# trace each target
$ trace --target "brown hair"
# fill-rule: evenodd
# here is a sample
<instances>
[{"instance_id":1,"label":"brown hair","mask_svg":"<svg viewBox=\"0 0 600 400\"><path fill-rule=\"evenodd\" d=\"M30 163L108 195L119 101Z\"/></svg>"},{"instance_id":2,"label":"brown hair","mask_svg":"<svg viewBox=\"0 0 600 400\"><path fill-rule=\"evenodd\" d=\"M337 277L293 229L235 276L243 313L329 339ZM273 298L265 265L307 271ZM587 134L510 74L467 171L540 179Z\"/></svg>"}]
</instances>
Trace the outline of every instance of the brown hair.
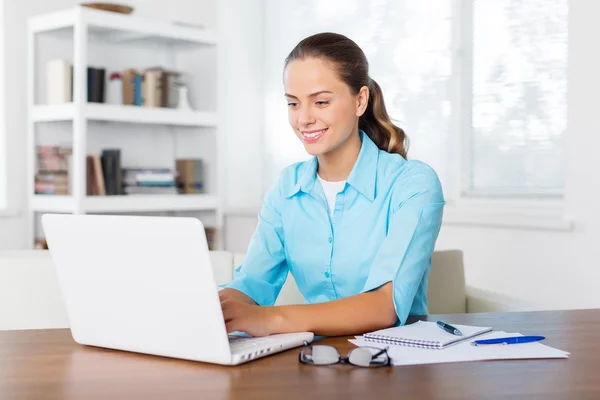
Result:
<instances>
[{"instance_id":1,"label":"brown hair","mask_svg":"<svg viewBox=\"0 0 600 400\"><path fill-rule=\"evenodd\" d=\"M373 141L380 149L392 153L397 153L406 159L407 155L408 139L404 131L392 123L385 106L382 91L378 84L369 77L368 61L364 53L356 43L347 37L340 34L326 32L309 36L298 43L285 60L285 68L292 60L311 58L325 59L334 64L340 79L348 85L354 94L358 94L361 88L366 85L369 89L369 98L367 107L364 113L359 119L359 126Z\"/></svg>"}]
</instances>

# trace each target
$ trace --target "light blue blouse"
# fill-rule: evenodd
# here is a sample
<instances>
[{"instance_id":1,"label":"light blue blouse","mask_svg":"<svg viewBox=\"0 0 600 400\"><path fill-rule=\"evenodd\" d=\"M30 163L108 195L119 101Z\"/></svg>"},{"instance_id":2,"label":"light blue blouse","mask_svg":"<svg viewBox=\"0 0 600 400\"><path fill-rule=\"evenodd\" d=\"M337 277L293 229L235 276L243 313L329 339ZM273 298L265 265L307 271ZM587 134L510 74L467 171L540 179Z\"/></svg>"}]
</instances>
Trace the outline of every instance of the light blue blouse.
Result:
<instances>
[{"instance_id":1,"label":"light blue blouse","mask_svg":"<svg viewBox=\"0 0 600 400\"><path fill-rule=\"evenodd\" d=\"M332 218L321 184L317 180L317 158L294 164L284 169L278 182L265 196L258 218L258 225L251 239L243 264L236 268L233 280L222 286L236 289L246 294L260 305L273 305L290 271L307 303L318 303L346 297L373 290L388 282L393 282L393 300L399 324L405 324L408 315L427 315L427 277L430 269L432 253L441 227L444 199L438 176L431 167L422 162L405 159L399 155L381 151L365 133L361 131L361 150L344 188L337 196Z\"/></svg>"}]
</instances>

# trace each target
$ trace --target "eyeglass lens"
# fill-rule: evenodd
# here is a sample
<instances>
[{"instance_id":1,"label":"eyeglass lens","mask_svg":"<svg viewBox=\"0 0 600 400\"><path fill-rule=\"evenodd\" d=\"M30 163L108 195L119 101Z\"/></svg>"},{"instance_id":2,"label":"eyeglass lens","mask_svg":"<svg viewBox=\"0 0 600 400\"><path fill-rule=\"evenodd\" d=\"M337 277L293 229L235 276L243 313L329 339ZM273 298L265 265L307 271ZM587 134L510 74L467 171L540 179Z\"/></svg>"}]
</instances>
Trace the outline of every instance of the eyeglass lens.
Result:
<instances>
[{"instance_id":1,"label":"eyeglass lens","mask_svg":"<svg viewBox=\"0 0 600 400\"><path fill-rule=\"evenodd\" d=\"M347 361L354 365L364 367L371 367L388 365L388 357L387 352L378 348L364 347L359 347L352 350L348 353ZM340 355L335 347L324 345L314 345L303 349L301 355L302 361L318 365L326 365L335 364L341 361Z\"/></svg>"}]
</instances>

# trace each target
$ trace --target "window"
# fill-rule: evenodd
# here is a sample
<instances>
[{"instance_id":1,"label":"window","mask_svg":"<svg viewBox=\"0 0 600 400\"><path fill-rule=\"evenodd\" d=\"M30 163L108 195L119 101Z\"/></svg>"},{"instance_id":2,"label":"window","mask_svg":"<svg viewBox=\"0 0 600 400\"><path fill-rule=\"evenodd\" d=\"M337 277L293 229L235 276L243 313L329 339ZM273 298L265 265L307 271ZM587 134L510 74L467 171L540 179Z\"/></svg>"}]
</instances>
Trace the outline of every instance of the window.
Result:
<instances>
[{"instance_id":1,"label":"window","mask_svg":"<svg viewBox=\"0 0 600 400\"><path fill-rule=\"evenodd\" d=\"M561 196L564 188L563 147L562 143L567 125L567 0L477 0L465 3L466 7L472 6L472 78L471 103L472 117L467 146L470 152L465 194L496 196L550 195Z\"/></svg>"},{"instance_id":2,"label":"window","mask_svg":"<svg viewBox=\"0 0 600 400\"><path fill-rule=\"evenodd\" d=\"M354 1L342 0L291 2L267 0L265 21L266 141L267 183L273 183L284 166L308 157L288 125L281 78L283 60L296 43L304 37L320 31L335 31L350 36L364 50L369 60L371 75L382 87L389 114L407 133L410 139L409 158L426 161L438 172L448 199L454 201L472 197L492 199L532 196L562 196L564 184L562 143L566 127L567 0L430 0L422 1L404 0Z\"/></svg>"}]
</instances>

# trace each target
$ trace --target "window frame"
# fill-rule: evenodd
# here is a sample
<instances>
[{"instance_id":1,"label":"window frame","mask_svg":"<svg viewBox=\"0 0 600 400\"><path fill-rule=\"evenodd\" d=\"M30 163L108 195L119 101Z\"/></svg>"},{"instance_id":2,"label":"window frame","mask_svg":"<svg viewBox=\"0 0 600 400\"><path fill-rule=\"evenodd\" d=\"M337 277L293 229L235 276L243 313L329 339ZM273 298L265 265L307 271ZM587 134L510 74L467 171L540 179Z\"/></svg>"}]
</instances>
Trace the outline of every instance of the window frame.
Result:
<instances>
[{"instance_id":1,"label":"window frame","mask_svg":"<svg viewBox=\"0 0 600 400\"><path fill-rule=\"evenodd\" d=\"M472 122L472 78L473 46L472 42L473 32L473 0L453 0L452 37L452 75L450 79L450 90L452 109L450 137L452 145L449 154L449 188L446 192L447 205L444 219L446 223L460 225L477 225L494 227L527 228L549 230L571 230L574 224L566 217L564 204L565 192L564 187L561 194L543 192L519 195L509 194L493 194L485 191L471 190L469 177L471 173L471 140L473 133Z\"/></svg>"}]
</instances>

